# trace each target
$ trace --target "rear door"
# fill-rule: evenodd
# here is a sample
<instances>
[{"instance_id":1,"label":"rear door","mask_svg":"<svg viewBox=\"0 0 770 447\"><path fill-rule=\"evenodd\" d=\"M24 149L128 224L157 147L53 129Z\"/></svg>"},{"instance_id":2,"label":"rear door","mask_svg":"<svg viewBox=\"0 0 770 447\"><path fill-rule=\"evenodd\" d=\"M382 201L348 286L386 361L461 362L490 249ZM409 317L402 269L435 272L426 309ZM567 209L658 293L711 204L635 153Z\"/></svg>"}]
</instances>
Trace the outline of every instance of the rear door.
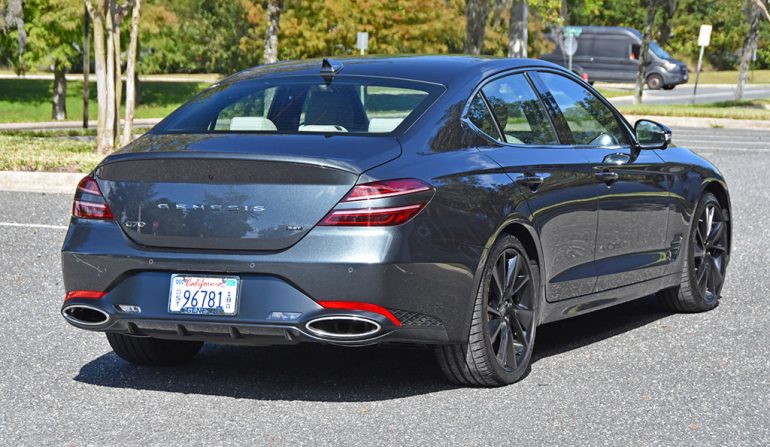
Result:
<instances>
[{"instance_id":1,"label":"rear door","mask_svg":"<svg viewBox=\"0 0 770 447\"><path fill-rule=\"evenodd\" d=\"M598 226L595 251L595 267L597 275L596 291L606 290L661 276L665 273L672 241L667 241L667 228L670 197L662 161L655 151L639 151L632 149L629 130L604 101L587 88L575 81L557 73L542 72L537 75L546 94L552 98L560 114L558 126L566 128L571 136L574 149L589 161L593 173L592 188L598 199Z\"/></svg>"},{"instance_id":2,"label":"rear door","mask_svg":"<svg viewBox=\"0 0 770 447\"><path fill-rule=\"evenodd\" d=\"M486 154L500 164L511 179L518 183L529 204L532 221L539 234L544 257L542 273L546 278L547 300L554 301L592 293L595 285L594 254L597 220L597 206L593 173L585 158L572 147L560 145L559 137L549 118L545 107L534 91L526 74L514 73L495 78L485 84L471 103L470 111L484 110L484 103L494 112L495 122L479 120L474 125L503 143L502 147L483 149Z\"/></svg>"}]
</instances>

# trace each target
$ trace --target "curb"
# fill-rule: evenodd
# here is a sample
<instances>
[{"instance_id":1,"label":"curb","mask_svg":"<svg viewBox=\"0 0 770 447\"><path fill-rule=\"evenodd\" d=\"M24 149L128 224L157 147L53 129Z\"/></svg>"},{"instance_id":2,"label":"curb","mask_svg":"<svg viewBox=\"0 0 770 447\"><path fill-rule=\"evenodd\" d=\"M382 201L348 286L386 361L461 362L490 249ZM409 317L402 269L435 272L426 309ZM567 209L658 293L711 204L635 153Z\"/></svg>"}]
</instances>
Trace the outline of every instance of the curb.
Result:
<instances>
[{"instance_id":1,"label":"curb","mask_svg":"<svg viewBox=\"0 0 770 447\"><path fill-rule=\"evenodd\" d=\"M81 173L39 172L15 171L0 171L0 191L32 192L74 194L77 185L85 174Z\"/></svg>"}]
</instances>

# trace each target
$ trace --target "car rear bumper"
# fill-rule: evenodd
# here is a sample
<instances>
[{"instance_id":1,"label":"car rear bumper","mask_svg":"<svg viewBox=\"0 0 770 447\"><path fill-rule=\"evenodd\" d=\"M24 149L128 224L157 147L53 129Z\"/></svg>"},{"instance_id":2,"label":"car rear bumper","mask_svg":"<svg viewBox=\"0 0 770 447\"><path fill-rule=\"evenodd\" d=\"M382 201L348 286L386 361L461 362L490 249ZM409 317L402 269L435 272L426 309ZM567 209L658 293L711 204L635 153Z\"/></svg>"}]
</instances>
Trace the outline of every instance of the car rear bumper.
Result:
<instances>
[{"instance_id":1,"label":"car rear bumper","mask_svg":"<svg viewBox=\"0 0 770 447\"><path fill-rule=\"evenodd\" d=\"M411 244L418 244L403 229L345 228L316 228L292 248L279 252L233 253L181 250L160 250L134 245L115 223L108 221L74 221L63 244L62 261L65 289L107 292L102 298L75 298L66 300L62 308L63 315L70 306L88 306L105 315L105 322L86 324L65 316L70 323L82 329L123 333L133 335L255 345L295 343L309 341L351 345L362 345L385 342L446 343L461 340L465 333L474 287L474 266L481 251L472 248L448 251L444 263L410 259L397 248L407 245L402 239L409 236ZM170 280L173 273L238 276L241 281L238 313L233 316L174 314L168 312ZM339 338L320 336L308 328L308 323L318 318L331 316L358 317L375 323L380 329L364 337ZM397 323L380 313L369 311L325 308L318 303L325 301L359 302L380 306L396 317ZM299 314L296 319L288 321L271 319L271 312Z\"/></svg>"}]
</instances>

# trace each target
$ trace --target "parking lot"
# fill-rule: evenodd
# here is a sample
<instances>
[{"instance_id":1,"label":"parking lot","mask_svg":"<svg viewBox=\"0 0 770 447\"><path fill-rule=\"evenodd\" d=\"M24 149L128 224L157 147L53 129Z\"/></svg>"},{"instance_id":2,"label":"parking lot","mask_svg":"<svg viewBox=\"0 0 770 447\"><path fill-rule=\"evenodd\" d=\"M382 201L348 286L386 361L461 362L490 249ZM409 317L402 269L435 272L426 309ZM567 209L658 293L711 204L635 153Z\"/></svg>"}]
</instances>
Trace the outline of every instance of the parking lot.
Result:
<instances>
[{"instance_id":1,"label":"parking lot","mask_svg":"<svg viewBox=\"0 0 770 447\"><path fill-rule=\"evenodd\" d=\"M63 291L58 255L71 207L71 195L12 192L0 192L0 296L5 309L0 316L0 445L236 444L359 445L447 444L480 445L770 445L770 276L764 270L770 259L770 204L770 131L674 127L674 143L695 149L719 166L730 184L733 206L734 236L733 254L720 306L707 314L681 315L665 313L651 297L592 314L539 328L531 374L520 383L500 389L459 389L445 383L428 350L387 348L346 349L318 346L259 348L207 346L189 366L169 368L144 368L131 365L113 355L103 335L80 331L66 324L59 314Z\"/></svg>"}]
</instances>

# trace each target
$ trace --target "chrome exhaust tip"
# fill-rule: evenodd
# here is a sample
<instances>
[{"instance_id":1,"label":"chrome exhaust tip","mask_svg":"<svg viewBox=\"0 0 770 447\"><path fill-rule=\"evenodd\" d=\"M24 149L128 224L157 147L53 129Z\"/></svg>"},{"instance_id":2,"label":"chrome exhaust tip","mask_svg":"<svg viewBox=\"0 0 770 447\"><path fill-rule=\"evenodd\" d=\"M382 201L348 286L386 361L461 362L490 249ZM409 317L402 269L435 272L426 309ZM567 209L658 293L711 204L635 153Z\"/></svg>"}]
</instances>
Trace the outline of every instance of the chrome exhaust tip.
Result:
<instances>
[{"instance_id":1,"label":"chrome exhaust tip","mask_svg":"<svg viewBox=\"0 0 770 447\"><path fill-rule=\"evenodd\" d=\"M305 326L308 331L314 335L320 338L341 340L348 339L357 339L370 337L378 333L382 328L380 324L371 319L363 317L349 315L351 316L326 316L317 318L307 322Z\"/></svg>"},{"instance_id":2,"label":"chrome exhaust tip","mask_svg":"<svg viewBox=\"0 0 770 447\"><path fill-rule=\"evenodd\" d=\"M99 326L109 322L110 317L107 313L100 309L87 305L75 304L63 308L61 313L66 320L77 325L88 326Z\"/></svg>"}]
</instances>

